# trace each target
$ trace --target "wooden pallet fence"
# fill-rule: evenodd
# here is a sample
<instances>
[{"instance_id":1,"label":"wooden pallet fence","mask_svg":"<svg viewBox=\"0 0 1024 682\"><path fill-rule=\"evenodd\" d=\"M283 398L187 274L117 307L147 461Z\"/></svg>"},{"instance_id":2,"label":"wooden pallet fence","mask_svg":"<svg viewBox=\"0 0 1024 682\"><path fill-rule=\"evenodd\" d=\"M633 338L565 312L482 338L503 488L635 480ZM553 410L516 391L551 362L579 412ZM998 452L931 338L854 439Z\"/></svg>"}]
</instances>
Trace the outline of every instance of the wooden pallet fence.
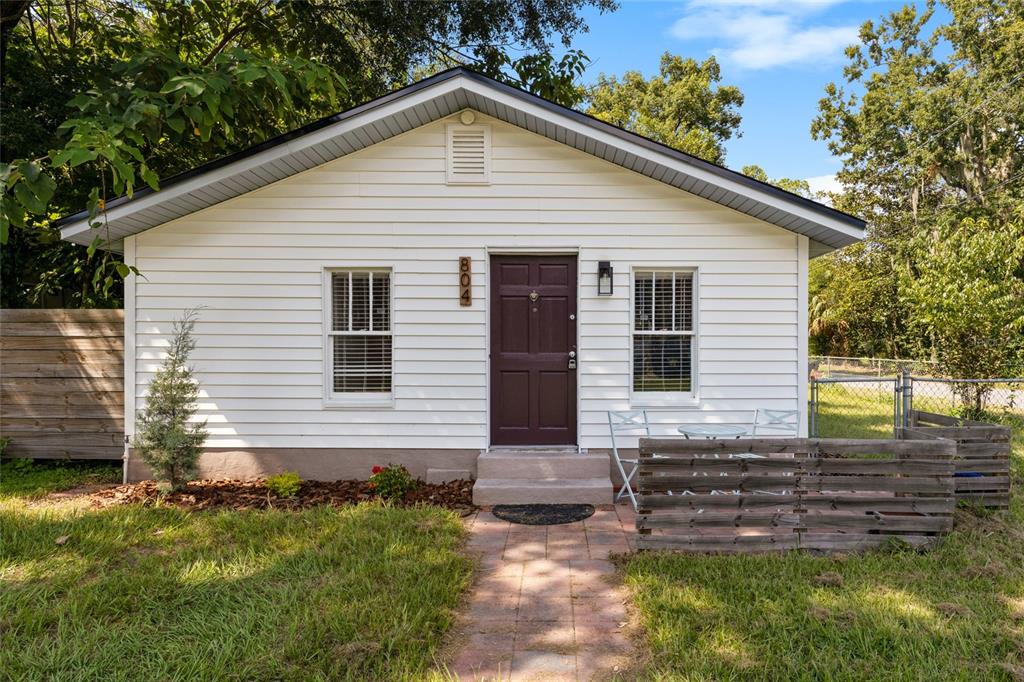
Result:
<instances>
[{"instance_id":1,"label":"wooden pallet fence","mask_svg":"<svg viewBox=\"0 0 1024 682\"><path fill-rule=\"evenodd\" d=\"M640 440L637 529L639 548L716 553L745 553L802 549L820 551L849 551L881 546L896 539L915 547L930 546L953 528L955 441L937 438L925 440L879 440L760 438L701 440L644 438Z\"/></svg>"},{"instance_id":2,"label":"wooden pallet fence","mask_svg":"<svg viewBox=\"0 0 1024 682\"><path fill-rule=\"evenodd\" d=\"M124 415L123 311L117 310L32 309L0 309L0 435L10 440L5 455L15 457L95 459L119 459L123 452Z\"/></svg>"},{"instance_id":3,"label":"wooden pallet fence","mask_svg":"<svg viewBox=\"0 0 1024 682\"><path fill-rule=\"evenodd\" d=\"M910 427L896 430L898 438L909 440L926 440L940 438L950 439L957 443L957 452L955 460L955 493L958 501L994 509L1005 509L1009 507L1011 479L1010 472L1011 433L1010 427L985 422L962 419L935 413L911 410L909 417Z\"/></svg>"}]
</instances>

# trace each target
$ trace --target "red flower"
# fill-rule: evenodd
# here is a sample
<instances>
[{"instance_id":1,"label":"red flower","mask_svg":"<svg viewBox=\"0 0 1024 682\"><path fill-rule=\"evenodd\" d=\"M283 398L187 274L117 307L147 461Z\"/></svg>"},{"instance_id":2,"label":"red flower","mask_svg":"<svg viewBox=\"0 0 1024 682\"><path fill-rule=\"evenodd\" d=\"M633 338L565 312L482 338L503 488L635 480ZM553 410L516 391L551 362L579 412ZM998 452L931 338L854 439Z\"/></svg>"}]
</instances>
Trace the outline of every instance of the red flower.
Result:
<instances>
[{"instance_id":1,"label":"red flower","mask_svg":"<svg viewBox=\"0 0 1024 682\"><path fill-rule=\"evenodd\" d=\"M372 467L372 474L376 475L377 474L381 473L384 469L380 466L376 466Z\"/></svg>"}]
</instances>

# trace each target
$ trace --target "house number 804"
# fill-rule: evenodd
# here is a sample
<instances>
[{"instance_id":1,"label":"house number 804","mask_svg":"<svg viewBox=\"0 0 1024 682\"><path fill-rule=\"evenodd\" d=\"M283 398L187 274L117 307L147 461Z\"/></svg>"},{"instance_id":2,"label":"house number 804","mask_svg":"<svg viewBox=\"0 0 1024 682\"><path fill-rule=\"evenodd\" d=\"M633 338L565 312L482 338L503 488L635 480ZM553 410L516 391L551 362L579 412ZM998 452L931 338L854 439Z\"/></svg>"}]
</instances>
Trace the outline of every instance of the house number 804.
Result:
<instances>
[{"instance_id":1,"label":"house number 804","mask_svg":"<svg viewBox=\"0 0 1024 682\"><path fill-rule=\"evenodd\" d=\"M471 257L459 257L459 301L461 306L472 306L471 273Z\"/></svg>"}]
</instances>

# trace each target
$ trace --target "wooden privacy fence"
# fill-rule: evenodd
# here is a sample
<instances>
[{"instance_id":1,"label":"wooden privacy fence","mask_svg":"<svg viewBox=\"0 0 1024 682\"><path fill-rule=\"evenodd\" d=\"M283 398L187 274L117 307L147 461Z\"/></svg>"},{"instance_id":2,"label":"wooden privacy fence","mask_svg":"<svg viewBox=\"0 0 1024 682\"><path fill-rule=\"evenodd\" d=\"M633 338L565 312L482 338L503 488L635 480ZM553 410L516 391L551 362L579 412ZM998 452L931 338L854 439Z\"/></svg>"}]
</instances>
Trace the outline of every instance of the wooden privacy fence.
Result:
<instances>
[{"instance_id":1,"label":"wooden privacy fence","mask_svg":"<svg viewBox=\"0 0 1024 682\"><path fill-rule=\"evenodd\" d=\"M914 546L927 546L952 529L955 504L953 474L956 443L950 440L873 440L762 438L724 440L644 439L640 440L637 525L640 549L669 549L696 552L757 552L802 549L825 551L857 550L882 545L896 538Z\"/></svg>"},{"instance_id":2,"label":"wooden privacy fence","mask_svg":"<svg viewBox=\"0 0 1024 682\"><path fill-rule=\"evenodd\" d=\"M897 437L908 440L933 440L939 438L950 439L957 443L955 462L955 494L957 500L996 509L1009 508L1010 486L1010 451L1011 431L1009 427L984 422L962 419L940 414L911 410L908 417L909 427L897 429Z\"/></svg>"},{"instance_id":3,"label":"wooden privacy fence","mask_svg":"<svg viewBox=\"0 0 1024 682\"><path fill-rule=\"evenodd\" d=\"M33 309L15 310L0 310L0 434L10 439L5 455L17 457L119 459L123 452L123 312L118 310Z\"/></svg>"}]
</instances>

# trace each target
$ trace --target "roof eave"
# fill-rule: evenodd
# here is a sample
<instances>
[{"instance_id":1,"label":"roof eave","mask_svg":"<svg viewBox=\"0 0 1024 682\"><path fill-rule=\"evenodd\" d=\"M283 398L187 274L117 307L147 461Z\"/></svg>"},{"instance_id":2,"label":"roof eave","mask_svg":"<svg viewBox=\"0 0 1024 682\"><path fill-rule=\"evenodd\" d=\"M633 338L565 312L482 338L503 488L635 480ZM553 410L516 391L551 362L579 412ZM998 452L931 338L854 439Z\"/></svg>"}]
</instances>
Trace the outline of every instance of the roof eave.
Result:
<instances>
[{"instance_id":1,"label":"roof eave","mask_svg":"<svg viewBox=\"0 0 1024 682\"><path fill-rule=\"evenodd\" d=\"M476 98L491 108L497 104L567 129L579 131L596 142L652 162L677 173L759 203L803 222L812 240L834 249L860 241L864 235L865 221L827 206L698 158L465 69L457 67L362 105L169 179L161 191L140 190L131 198L121 197L108 203L105 216L108 221L123 220L131 222L131 216L149 208L153 209L213 183L239 176L251 168L293 155L417 107L452 95L461 100ZM62 238L82 242L82 235L90 230L87 216L82 212L58 221Z\"/></svg>"}]
</instances>

